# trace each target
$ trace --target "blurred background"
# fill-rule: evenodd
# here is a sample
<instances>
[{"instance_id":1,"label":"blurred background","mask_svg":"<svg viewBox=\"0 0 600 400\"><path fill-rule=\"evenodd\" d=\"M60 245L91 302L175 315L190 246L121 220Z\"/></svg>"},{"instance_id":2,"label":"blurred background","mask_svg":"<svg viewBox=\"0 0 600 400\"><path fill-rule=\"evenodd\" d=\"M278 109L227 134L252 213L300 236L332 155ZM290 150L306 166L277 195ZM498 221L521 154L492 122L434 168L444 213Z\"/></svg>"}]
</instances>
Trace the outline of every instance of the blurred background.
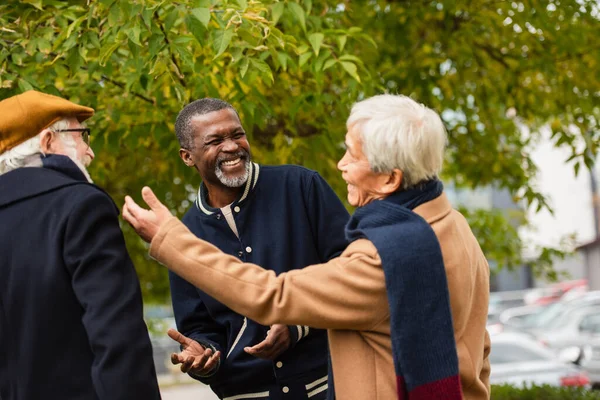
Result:
<instances>
[{"instance_id":1,"label":"blurred background","mask_svg":"<svg viewBox=\"0 0 600 400\"><path fill-rule=\"evenodd\" d=\"M6 0L0 4L0 100L33 88L96 108L96 115L89 121L96 158L90 169L91 175L121 206L126 193L138 200L141 187L149 184L179 217L193 204L200 178L180 161L173 126L178 112L190 101L204 97L219 97L235 105L248 134L255 161L266 164L295 163L317 170L345 201L345 186L335 166L342 154L345 122L354 101L383 92L406 94L440 112L448 131L448 150L442 178L452 203L465 214L489 261L492 274L488 328L492 336L493 382L522 386L525 382L548 383L556 386L592 388L600 383L600 262L598 160L600 105L600 16L598 0L460 0L352 1L346 0L296 1L198 0L186 2L150 0L102 0L96 1ZM168 354L178 349L164 333L174 325L166 270L148 257L146 245L123 223L127 244L141 281L147 322L153 337L156 367L166 391L190 380L168 365ZM193 384L194 391L210 398L202 384ZM186 399L179 391L174 398Z\"/></svg>"}]
</instances>

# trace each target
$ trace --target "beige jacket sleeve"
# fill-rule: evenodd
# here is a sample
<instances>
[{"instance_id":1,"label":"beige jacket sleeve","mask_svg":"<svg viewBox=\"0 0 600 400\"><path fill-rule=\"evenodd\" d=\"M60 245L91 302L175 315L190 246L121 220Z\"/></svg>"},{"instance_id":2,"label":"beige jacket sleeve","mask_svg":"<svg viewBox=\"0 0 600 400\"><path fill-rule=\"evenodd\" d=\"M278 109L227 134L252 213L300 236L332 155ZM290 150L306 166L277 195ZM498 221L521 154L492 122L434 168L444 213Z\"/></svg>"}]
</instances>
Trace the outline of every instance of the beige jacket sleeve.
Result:
<instances>
[{"instance_id":1,"label":"beige jacket sleeve","mask_svg":"<svg viewBox=\"0 0 600 400\"><path fill-rule=\"evenodd\" d=\"M150 255L178 275L236 312L264 325L270 325L278 323L292 325L306 325L317 328L332 329L369 330L389 314L384 276L377 250L370 241L363 239L353 242L340 256L325 263L277 275L272 271L250 263L244 263L235 257L223 253L214 246L196 237L175 217L163 225L151 243Z\"/></svg>"}]
</instances>

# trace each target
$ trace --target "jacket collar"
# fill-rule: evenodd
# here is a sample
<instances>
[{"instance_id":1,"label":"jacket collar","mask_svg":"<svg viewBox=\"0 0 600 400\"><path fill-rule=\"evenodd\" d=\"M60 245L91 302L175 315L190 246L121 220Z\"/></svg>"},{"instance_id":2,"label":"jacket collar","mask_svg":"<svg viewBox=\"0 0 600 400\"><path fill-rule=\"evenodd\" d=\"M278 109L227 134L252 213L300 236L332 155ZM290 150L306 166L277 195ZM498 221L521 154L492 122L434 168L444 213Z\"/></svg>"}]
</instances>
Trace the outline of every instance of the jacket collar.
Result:
<instances>
[{"instance_id":1,"label":"jacket collar","mask_svg":"<svg viewBox=\"0 0 600 400\"><path fill-rule=\"evenodd\" d=\"M437 221L441 219L450 213L452 209L451 203L449 201L445 193L442 193L440 196L432 200L422 204L414 209L412 211L419 215L424 219L430 224L432 224Z\"/></svg>"},{"instance_id":2,"label":"jacket collar","mask_svg":"<svg viewBox=\"0 0 600 400\"><path fill-rule=\"evenodd\" d=\"M79 184L88 184L87 179L78 167L68 157L59 155L46 156L42 159L43 167L26 167L18 168L5 174L0 177L0 207L54 190L61 187Z\"/></svg>"},{"instance_id":3,"label":"jacket collar","mask_svg":"<svg viewBox=\"0 0 600 400\"><path fill-rule=\"evenodd\" d=\"M253 192L258 180L260 168L258 164L251 162L250 165L249 175L248 179L244 185L244 189L237 200L232 203L233 206L241 203L248 199L251 193ZM218 211L219 209L210 206L207 201L208 192L205 186L202 182L197 194L197 198L195 203L198 209L203 213L207 215L211 215Z\"/></svg>"}]
</instances>

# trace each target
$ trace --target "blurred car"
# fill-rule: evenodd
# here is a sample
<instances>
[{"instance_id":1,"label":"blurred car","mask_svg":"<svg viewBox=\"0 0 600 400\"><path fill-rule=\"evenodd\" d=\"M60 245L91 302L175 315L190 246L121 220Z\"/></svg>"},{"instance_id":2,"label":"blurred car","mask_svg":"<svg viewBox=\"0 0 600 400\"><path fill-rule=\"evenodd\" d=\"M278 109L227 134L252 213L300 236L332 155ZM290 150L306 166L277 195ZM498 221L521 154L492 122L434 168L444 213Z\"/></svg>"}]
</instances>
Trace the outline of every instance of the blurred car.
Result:
<instances>
[{"instance_id":1,"label":"blurred car","mask_svg":"<svg viewBox=\"0 0 600 400\"><path fill-rule=\"evenodd\" d=\"M594 339L587 345L581 348L581 355L580 359L579 364L582 368L588 375L593 388L596 389L600 389L600 339Z\"/></svg>"},{"instance_id":2,"label":"blurred car","mask_svg":"<svg viewBox=\"0 0 600 400\"><path fill-rule=\"evenodd\" d=\"M539 288L531 290L525 297L525 303L528 305L545 305L556 302L568 294L575 292L579 293L588 291L588 283L586 279L559 282L545 288Z\"/></svg>"},{"instance_id":3,"label":"blurred car","mask_svg":"<svg viewBox=\"0 0 600 400\"><path fill-rule=\"evenodd\" d=\"M506 309L511 308L522 306L525 304L525 297L529 290L520 290L516 291L494 292L490 293L489 301L488 314L498 314Z\"/></svg>"},{"instance_id":4,"label":"blurred car","mask_svg":"<svg viewBox=\"0 0 600 400\"><path fill-rule=\"evenodd\" d=\"M545 348L528 335L516 332L506 332L493 336L490 355L491 371L490 384L508 384L518 387L523 387L527 385L543 385L589 387L589 378L578 366L561 360L551 351Z\"/></svg>"},{"instance_id":5,"label":"blurred car","mask_svg":"<svg viewBox=\"0 0 600 400\"><path fill-rule=\"evenodd\" d=\"M540 334L552 329L552 326L562 319L566 315L579 308L593 306L600 306L600 291L594 291L577 295L548 305L538 313L532 316L522 323L519 329L527 332L531 332L535 334Z\"/></svg>"},{"instance_id":6,"label":"blurred car","mask_svg":"<svg viewBox=\"0 0 600 400\"><path fill-rule=\"evenodd\" d=\"M555 319L545 326L545 330L535 332L537 338L542 344L560 354L563 351L573 347L581 349L600 338L600 306L589 306L583 305L583 306L565 311Z\"/></svg>"},{"instance_id":7,"label":"blurred car","mask_svg":"<svg viewBox=\"0 0 600 400\"><path fill-rule=\"evenodd\" d=\"M531 305L527 306L517 307L505 310L498 316L498 323L502 325L504 330L519 330L531 326L539 314L547 307L543 305Z\"/></svg>"}]
</instances>

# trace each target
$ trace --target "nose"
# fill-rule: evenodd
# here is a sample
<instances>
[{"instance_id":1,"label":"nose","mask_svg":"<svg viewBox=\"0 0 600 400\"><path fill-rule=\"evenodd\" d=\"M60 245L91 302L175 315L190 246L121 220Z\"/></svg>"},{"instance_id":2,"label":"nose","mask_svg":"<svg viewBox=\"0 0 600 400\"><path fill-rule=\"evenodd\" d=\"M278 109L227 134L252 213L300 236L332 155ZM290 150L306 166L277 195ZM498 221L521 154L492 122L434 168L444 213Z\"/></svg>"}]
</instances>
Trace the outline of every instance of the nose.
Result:
<instances>
[{"instance_id":1,"label":"nose","mask_svg":"<svg viewBox=\"0 0 600 400\"><path fill-rule=\"evenodd\" d=\"M227 152L234 152L238 150L239 146L236 141L232 140L226 140L223 145L222 151Z\"/></svg>"},{"instance_id":2,"label":"nose","mask_svg":"<svg viewBox=\"0 0 600 400\"><path fill-rule=\"evenodd\" d=\"M86 155L88 155L92 161L95 157L95 154L92 148L90 147L92 146L88 146L87 150L86 151Z\"/></svg>"},{"instance_id":3,"label":"nose","mask_svg":"<svg viewBox=\"0 0 600 400\"><path fill-rule=\"evenodd\" d=\"M341 158L337 164L338 171L339 170L343 172L344 171L347 164L348 164L346 160L346 152L342 158Z\"/></svg>"}]
</instances>

